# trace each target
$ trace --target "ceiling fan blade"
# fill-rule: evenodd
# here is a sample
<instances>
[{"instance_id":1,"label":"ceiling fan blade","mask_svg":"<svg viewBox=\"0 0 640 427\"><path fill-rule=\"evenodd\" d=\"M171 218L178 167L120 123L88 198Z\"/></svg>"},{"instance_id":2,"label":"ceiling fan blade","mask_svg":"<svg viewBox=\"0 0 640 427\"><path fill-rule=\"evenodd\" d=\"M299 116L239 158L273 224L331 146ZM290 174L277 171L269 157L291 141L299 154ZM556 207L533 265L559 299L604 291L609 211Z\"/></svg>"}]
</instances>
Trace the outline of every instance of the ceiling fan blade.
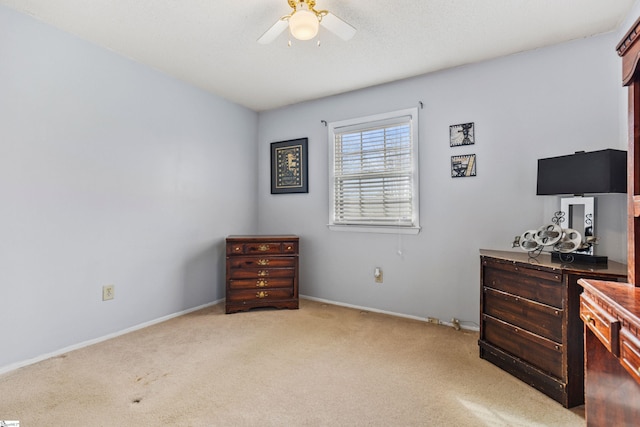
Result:
<instances>
[{"instance_id":1,"label":"ceiling fan blade","mask_svg":"<svg viewBox=\"0 0 640 427\"><path fill-rule=\"evenodd\" d=\"M260 37L257 41L261 44L267 44L271 42L277 38L288 26L288 21L284 19L280 19Z\"/></svg>"},{"instance_id":2,"label":"ceiling fan blade","mask_svg":"<svg viewBox=\"0 0 640 427\"><path fill-rule=\"evenodd\" d=\"M356 29L351 25L339 18L335 15L329 12L324 16L322 17L321 24L330 31L335 34L342 39L346 41L350 40L356 33Z\"/></svg>"}]
</instances>

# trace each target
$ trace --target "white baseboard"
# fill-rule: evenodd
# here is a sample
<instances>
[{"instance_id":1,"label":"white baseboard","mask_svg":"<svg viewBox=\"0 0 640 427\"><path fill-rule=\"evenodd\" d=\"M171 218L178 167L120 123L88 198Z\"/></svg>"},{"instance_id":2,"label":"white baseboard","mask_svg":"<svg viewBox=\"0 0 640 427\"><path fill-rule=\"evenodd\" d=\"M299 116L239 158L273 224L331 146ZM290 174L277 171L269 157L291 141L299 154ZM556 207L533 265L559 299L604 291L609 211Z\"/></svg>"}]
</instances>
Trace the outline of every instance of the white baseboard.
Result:
<instances>
[{"instance_id":1,"label":"white baseboard","mask_svg":"<svg viewBox=\"0 0 640 427\"><path fill-rule=\"evenodd\" d=\"M151 326L186 314L212 306L224 301L224 299L220 299L213 302L209 303L171 314L118 331L104 336L89 340L60 349L50 353L45 354L29 359L11 364L0 368L0 375L29 365L79 349L108 340L125 334Z\"/></svg>"},{"instance_id":2,"label":"white baseboard","mask_svg":"<svg viewBox=\"0 0 640 427\"><path fill-rule=\"evenodd\" d=\"M302 298L314 301L361 310L373 312L405 318L416 320L428 323L431 323L428 317L423 317L410 315L371 308L338 302L314 297L304 295L300 295L300 298ZM475 323L472 327L463 323L473 323L471 322L461 322L460 327L461 329L478 332L479 328ZM437 324L447 326L454 327L453 323L443 321L439 320Z\"/></svg>"},{"instance_id":3,"label":"white baseboard","mask_svg":"<svg viewBox=\"0 0 640 427\"><path fill-rule=\"evenodd\" d=\"M141 329L199 310L224 302L225 298L209 303L171 314L146 322L97 338L89 340L29 359L11 364L0 368L0 375L59 355L95 344ZM323 303L361 310L389 315L416 320L428 323L430 318L410 315L343 303L304 295L300 295L301 298ZM461 323L461 329L472 331L479 331L478 326L466 326ZM438 324L453 327L452 323L439 321Z\"/></svg>"}]
</instances>

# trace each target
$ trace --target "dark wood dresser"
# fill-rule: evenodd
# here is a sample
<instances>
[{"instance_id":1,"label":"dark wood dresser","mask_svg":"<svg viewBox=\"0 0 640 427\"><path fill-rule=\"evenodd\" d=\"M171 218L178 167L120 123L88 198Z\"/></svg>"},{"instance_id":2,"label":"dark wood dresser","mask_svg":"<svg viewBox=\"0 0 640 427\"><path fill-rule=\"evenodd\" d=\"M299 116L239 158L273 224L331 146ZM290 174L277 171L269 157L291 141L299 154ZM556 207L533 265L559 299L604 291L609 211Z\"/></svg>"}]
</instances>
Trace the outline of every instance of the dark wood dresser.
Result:
<instances>
[{"instance_id":1,"label":"dark wood dresser","mask_svg":"<svg viewBox=\"0 0 640 427\"><path fill-rule=\"evenodd\" d=\"M585 325L585 358L586 382L585 397L587 426L638 426L640 422L640 288L627 284L583 279L578 282L585 288L581 298L580 315Z\"/></svg>"},{"instance_id":2,"label":"dark wood dresser","mask_svg":"<svg viewBox=\"0 0 640 427\"><path fill-rule=\"evenodd\" d=\"M585 288L581 296L581 318L584 322L585 362L585 411L587 426L636 426L640 424L640 60L640 17L625 35L616 48L622 62L622 84L628 88L628 127L627 206L628 284L617 283L595 280L580 280L579 284Z\"/></svg>"},{"instance_id":3,"label":"dark wood dresser","mask_svg":"<svg viewBox=\"0 0 640 427\"><path fill-rule=\"evenodd\" d=\"M544 253L533 259L525 252L481 250L480 335L479 339L480 357L491 362L567 407L584 404L584 379L583 326L579 315L580 295L582 289L577 282L579 278L586 278L616 281L626 279L627 265L610 261L606 266L596 265L563 264L551 260L551 255Z\"/></svg>"},{"instance_id":4,"label":"dark wood dresser","mask_svg":"<svg viewBox=\"0 0 640 427\"><path fill-rule=\"evenodd\" d=\"M255 235L251 236L228 236L226 240L226 313L248 310L259 307L270 307L295 309L299 308L298 285L298 273L299 237L291 235L280 236Z\"/></svg>"}]
</instances>

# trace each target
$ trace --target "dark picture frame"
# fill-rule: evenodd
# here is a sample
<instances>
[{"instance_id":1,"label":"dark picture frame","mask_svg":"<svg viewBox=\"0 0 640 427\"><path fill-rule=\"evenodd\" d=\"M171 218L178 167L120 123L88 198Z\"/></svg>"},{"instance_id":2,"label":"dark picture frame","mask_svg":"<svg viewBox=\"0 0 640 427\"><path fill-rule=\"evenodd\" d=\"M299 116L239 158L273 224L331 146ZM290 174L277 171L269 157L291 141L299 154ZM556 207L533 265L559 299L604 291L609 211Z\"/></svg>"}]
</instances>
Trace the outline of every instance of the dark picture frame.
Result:
<instances>
[{"instance_id":1,"label":"dark picture frame","mask_svg":"<svg viewBox=\"0 0 640 427\"><path fill-rule=\"evenodd\" d=\"M450 146L451 147L475 144L475 124L471 122L467 123L453 125L449 126Z\"/></svg>"},{"instance_id":2,"label":"dark picture frame","mask_svg":"<svg viewBox=\"0 0 640 427\"><path fill-rule=\"evenodd\" d=\"M476 176L476 154L466 154L462 155L451 156L451 177L454 178L465 177L469 177Z\"/></svg>"},{"instance_id":3,"label":"dark picture frame","mask_svg":"<svg viewBox=\"0 0 640 427\"><path fill-rule=\"evenodd\" d=\"M271 143L271 194L308 193L308 137Z\"/></svg>"}]
</instances>

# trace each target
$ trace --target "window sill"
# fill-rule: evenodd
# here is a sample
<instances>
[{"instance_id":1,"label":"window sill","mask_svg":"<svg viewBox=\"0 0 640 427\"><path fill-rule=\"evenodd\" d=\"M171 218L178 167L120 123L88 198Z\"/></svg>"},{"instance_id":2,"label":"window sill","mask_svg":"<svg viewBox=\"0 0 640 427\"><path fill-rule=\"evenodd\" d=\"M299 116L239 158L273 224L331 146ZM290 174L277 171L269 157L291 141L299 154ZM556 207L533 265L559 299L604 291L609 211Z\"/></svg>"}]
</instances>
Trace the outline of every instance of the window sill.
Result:
<instances>
[{"instance_id":1,"label":"window sill","mask_svg":"<svg viewBox=\"0 0 640 427\"><path fill-rule=\"evenodd\" d=\"M363 232L368 233L395 234L408 234L415 235L419 233L421 229L420 227L404 227L382 226L351 225L339 225L329 224L328 228L333 231Z\"/></svg>"}]
</instances>

